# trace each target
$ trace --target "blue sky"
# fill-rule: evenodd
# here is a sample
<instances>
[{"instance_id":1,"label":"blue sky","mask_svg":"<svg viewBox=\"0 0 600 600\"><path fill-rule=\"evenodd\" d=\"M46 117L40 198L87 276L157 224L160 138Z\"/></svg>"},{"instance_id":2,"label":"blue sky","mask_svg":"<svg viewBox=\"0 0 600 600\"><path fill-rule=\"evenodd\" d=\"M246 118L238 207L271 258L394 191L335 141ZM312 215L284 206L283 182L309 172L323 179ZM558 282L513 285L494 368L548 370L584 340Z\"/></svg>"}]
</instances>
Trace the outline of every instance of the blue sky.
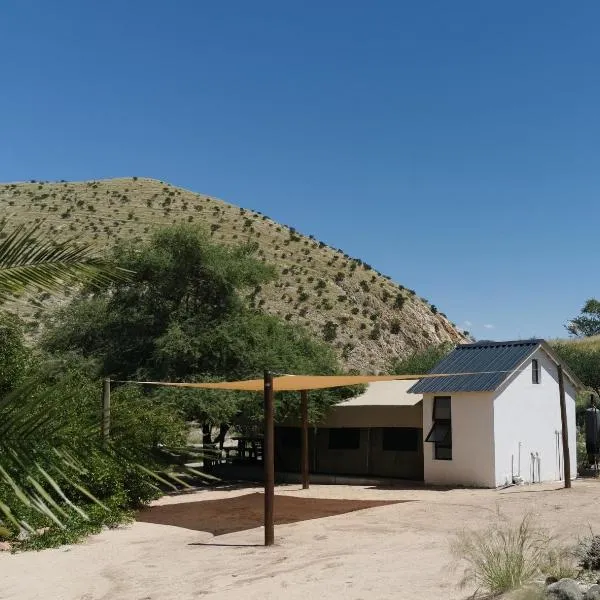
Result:
<instances>
[{"instance_id":1,"label":"blue sky","mask_svg":"<svg viewBox=\"0 0 600 600\"><path fill-rule=\"evenodd\" d=\"M453 321L485 339L564 335L564 322L577 314L587 297L600 296L597 274L600 173L600 3L543 1L490 3L479 1L370 2L340 1L138 1L4 0L1 10L0 181L104 178L135 175L153 177L255 209L364 260L438 306Z\"/></svg>"}]
</instances>

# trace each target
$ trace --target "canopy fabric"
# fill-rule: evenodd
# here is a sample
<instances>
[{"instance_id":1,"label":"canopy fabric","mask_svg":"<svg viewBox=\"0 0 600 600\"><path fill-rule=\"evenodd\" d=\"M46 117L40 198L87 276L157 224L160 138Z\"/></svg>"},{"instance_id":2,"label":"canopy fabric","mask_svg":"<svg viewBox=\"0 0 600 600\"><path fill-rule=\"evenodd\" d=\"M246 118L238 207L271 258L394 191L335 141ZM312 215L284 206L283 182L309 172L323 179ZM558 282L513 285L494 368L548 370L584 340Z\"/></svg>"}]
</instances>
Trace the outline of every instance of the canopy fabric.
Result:
<instances>
[{"instance_id":1,"label":"canopy fabric","mask_svg":"<svg viewBox=\"0 0 600 600\"><path fill-rule=\"evenodd\" d=\"M433 375L350 375L328 376L294 375L286 375L273 378L273 392L288 391L297 391L323 389L365 384L373 382L403 380L418 380L426 378L447 376L449 374L437 374ZM191 383L175 383L146 381L142 382L135 382L141 384L174 387L225 390L243 391L250 392L262 392L264 388L264 379L259 379L223 382Z\"/></svg>"},{"instance_id":2,"label":"canopy fabric","mask_svg":"<svg viewBox=\"0 0 600 600\"><path fill-rule=\"evenodd\" d=\"M370 382L365 391L358 396L341 401L334 405L338 408L347 407L369 407L367 408L379 407L400 406L411 407L416 405L422 401L422 395L411 393L408 390L414 385L414 381L410 380L403 381L399 380L387 381Z\"/></svg>"}]
</instances>

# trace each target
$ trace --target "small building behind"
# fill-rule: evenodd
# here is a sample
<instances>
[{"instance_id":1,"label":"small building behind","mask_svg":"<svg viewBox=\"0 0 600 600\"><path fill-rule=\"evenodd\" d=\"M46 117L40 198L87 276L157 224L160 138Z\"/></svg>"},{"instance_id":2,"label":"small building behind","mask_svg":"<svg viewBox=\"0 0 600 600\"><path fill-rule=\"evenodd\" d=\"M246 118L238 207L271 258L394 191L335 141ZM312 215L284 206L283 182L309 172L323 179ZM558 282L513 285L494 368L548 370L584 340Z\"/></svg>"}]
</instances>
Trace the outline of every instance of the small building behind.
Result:
<instances>
[{"instance_id":1,"label":"small building behind","mask_svg":"<svg viewBox=\"0 0 600 600\"><path fill-rule=\"evenodd\" d=\"M309 464L312 473L400 478L416 480L423 480L423 434L421 397L407 392L415 381L390 381L369 383L364 393L335 405L324 420L311 430L309 436ZM300 463L300 428L296 427L275 427L276 468L280 471L298 472Z\"/></svg>"},{"instance_id":2,"label":"small building behind","mask_svg":"<svg viewBox=\"0 0 600 600\"><path fill-rule=\"evenodd\" d=\"M501 342L481 342L459 345L430 372L444 376L411 381L374 382L368 385L365 393L335 405L324 420L311 428L309 439L309 461L311 473L406 479L439 485L460 485L492 488L515 482L559 481L564 478L559 391L557 369L560 359L543 339ZM300 463L300 429L296 426L279 426L275 432L276 469L281 472L298 472ZM575 405L576 389L582 385L563 364L571 470L572 476L576 475L576 438Z\"/></svg>"}]
</instances>

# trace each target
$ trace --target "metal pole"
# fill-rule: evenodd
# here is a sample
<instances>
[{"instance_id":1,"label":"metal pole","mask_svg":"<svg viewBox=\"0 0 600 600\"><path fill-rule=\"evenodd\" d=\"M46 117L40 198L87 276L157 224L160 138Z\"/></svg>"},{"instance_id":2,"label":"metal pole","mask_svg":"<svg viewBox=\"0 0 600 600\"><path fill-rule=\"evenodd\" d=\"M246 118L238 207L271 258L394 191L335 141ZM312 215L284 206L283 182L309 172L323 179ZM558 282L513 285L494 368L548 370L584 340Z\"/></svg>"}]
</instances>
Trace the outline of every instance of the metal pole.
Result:
<instances>
[{"instance_id":1,"label":"metal pole","mask_svg":"<svg viewBox=\"0 0 600 600\"><path fill-rule=\"evenodd\" d=\"M562 365L557 365L559 389L560 405L562 432L563 458L564 484L564 488L571 488L571 473L570 454L568 436L568 427L564 383L564 378Z\"/></svg>"},{"instance_id":2,"label":"metal pole","mask_svg":"<svg viewBox=\"0 0 600 600\"><path fill-rule=\"evenodd\" d=\"M264 446L263 450L264 472L264 543L266 547L274 544L274 444L274 415L273 392L273 376L269 371L265 371L264 376L264 438L263 442Z\"/></svg>"},{"instance_id":3,"label":"metal pole","mask_svg":"<svg viewBox=\"0 0 600 600\"><path fill-rule=\"evenodd\" d=\"M366 458L366 472L368 476L370 473L370 462L371 440L371 428L367 428L367 437Z\"/></svg>"},{"instance_id":4,"label":"metal pole","mask_svg":"<svg viewBox=\"0 0 600 600\"><path fill-rule=\"evenodd\" d=\"M110 379L106 378L103 382L103 400L102 411L101 432L103 445L107 445L110 435L110 406L111 384Z\"/></svg>"},{"instance_id":5,"label":"metal pole","mask_svg":"<svg viewBox=\"0 0 600 600\"><path fill-rule=\"evenodd\" d=\"M301 436L301 471L302 489L309 489L309 459L308 436L308 394L306 390L302 390L301 393L301 419L302 423Z\"/></svg>"}]
</instances>

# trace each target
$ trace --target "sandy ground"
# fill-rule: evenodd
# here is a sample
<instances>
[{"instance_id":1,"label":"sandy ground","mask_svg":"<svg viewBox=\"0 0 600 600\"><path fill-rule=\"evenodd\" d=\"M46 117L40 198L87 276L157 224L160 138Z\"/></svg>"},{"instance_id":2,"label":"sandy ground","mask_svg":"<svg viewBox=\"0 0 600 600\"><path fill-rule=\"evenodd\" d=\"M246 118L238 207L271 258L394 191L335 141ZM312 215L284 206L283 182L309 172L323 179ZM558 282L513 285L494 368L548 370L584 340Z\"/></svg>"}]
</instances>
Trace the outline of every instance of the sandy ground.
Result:
<instances>
[{"instance_id":1,"label":"sandy ground","mask_svg":"<svg viewBox=\"0 0 600 600\"><path fill-rule=\"evenodd\" d=\"M416 598L423 600L457 600L468 595L455 586L461 575L450 568L449 540L460 528L485 528L499 508L506 517L517 519L532 511L540 522L567 543L588 532L597 519L597 500L600 482L578 480L569 491L557 485L522 486L502 490L439 490L405 487L313 486L307 492L294 485L277 487L277 494L310 498L392 501L405 502L276 526L276 546L264 549L262 528L239 531L216 537L209 533L168 525L139 522L127 527L104 532L79 545L34 553L0 554L0 598L14 600L150 600L207 598L357 600L374 600ZM222 500L258 491L254 488L208 491L160 499L158 506L196 501L200 511L204 500Z\"/></svg>"}]
</instances>

